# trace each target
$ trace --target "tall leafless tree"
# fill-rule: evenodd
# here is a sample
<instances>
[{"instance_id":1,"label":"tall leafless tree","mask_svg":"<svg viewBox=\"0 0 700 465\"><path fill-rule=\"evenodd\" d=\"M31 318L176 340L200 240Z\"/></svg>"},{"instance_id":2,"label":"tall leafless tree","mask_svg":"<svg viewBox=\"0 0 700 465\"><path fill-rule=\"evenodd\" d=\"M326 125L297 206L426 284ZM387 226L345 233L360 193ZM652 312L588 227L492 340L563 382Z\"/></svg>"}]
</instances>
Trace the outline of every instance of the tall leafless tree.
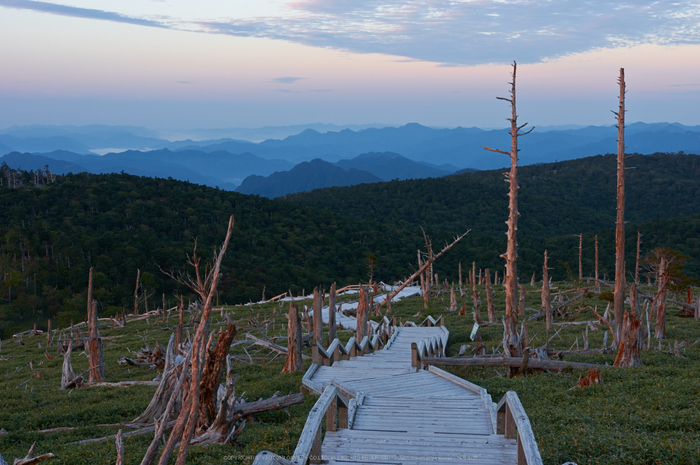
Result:
<instances>
[{"instance_id":1,"label":"tall leafless tree","mask_svg":"<svg viewBox=\"0 0 700 465\"><path fill-rule=\"evenodd\" d=\"M504 284L506 299L506 305L504 323L503 347L506 356L522 356L522 348L517 330L517 306L518 302L517 281L517 224L519 215L518 208L518 191L519 187L517 183L518 138L532 131L534 126L524 133L520 132L528 123L518 126L516 107L516 81L517 63L513 62L513 66L510 98L496 97L510 103L512 114L508 120L511 124L510 130L511 142L511 148L510 152L484 147L487 150L510 156L511 167L509 172L504 174L509 184L509 212L507 238L507 250L503 256L506 260L506 273Z\"/></svg>"}]
</instances>

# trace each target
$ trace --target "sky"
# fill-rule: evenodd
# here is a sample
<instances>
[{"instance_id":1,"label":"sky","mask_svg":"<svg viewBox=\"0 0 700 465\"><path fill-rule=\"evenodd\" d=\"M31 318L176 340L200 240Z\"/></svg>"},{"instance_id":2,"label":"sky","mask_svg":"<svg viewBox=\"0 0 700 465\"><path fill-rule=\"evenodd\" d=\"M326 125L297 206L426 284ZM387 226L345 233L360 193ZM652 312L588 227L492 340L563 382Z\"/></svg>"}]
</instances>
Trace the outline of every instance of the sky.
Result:
<instances>
[{"instance_id":1,"label":"sky","mask_svg":"<svg viewBox=\"0 0 700 465\"><path fill-rule=\"evenodd\" d=\"M254 127L315 123L396 125L414 122L430 126L505 127L509 113L508 104L495 98L508 95L513 60L517 62L517 101L520 120L539 127L559 124L612 125L617 104L619 69L624 66L627 84L627 122L675 122L699 126L700 120L700 1L493 0L198 0L78 0L62 1L0 0L0 127L36 124L129 124L156 129Z\"/></svg>"}]
</instances>

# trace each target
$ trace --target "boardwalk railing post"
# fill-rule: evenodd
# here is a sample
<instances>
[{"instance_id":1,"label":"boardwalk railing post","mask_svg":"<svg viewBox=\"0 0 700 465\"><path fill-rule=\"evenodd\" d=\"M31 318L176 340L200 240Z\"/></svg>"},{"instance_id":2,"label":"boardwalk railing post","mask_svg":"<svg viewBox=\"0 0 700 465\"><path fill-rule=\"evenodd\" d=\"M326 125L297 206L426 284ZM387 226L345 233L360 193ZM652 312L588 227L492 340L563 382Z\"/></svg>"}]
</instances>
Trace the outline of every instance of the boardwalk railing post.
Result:
<instances>
[{"instance_id":1,"label":"boardwalk railing post","mask_svg":"<svg viewBox=\"0 0 700 465\"><path fill-rule=\"evenodd\" d=\"M418 347L417 343L413 342L411 343L412 363L413 371L418 371L420 368L420 361L418 351Z\"/></svg>"},{"instance_id":2,"label":"boardwalk railing post","mask_svg":"<svg viewBox=\"0 0 700 465\"><path fill-rule=\"evenodd\" d=\"M322 366L323 364L320 360L318 347L317 342L313 339L312 338L310 342L312 346L312 363L316 363L317 365Z\"/></svg>"},{"instance_id":3,"label":"boardwalk railing post","mask_svg":"<svg viewBox=\"0 0 700 465\"><path fill-rule=\"evenodd\" d=\"M319 424L319 427L314 438L309 457L309 463L314 464L321 464L321 459L322 451L321 453L322 438L321 436L322 432Z\"/></svg>"}]
</instances>

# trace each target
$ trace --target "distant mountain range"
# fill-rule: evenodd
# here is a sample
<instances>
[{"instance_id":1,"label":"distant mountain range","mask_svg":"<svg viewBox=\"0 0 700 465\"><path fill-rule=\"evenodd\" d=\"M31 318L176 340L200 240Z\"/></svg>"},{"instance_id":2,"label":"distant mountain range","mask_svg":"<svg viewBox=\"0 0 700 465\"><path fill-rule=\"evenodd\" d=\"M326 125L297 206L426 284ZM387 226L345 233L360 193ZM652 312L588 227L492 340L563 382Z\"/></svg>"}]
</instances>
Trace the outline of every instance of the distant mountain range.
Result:
<instances>
[{"instance_id":1,"label":"distant mountain range","mask_svg":"<svg viewBox=\"0 0 700 465\"><path fill-rule=\"evenodd\" d=\"M232 135L252 138L273 134L285 134L298 129L302 132L282 138L254 142L226 137L216 139L168 141L157 132L145 128L126 126L35 126L13 127L0 131L0 154L14 154L0 158L13 168L21 168L48 164L54 172L83 171L97 173L124 172L146 176L166 177L230 189L251 189L254 184L259 194L269 196L281 190L264 188L266 181L258 179L242 187L243 180L252 175L262 177L288 170L301 163L319 159L347 172L351 169L363 171L382 180L437 177L465 169L482 170L502 168L509 163L508 157L484 151L483 146L508 150L510 143L508 131L470 128L438 129L413 123L398 127L357 127L331 131L340 127L323 124L262 128L258 131L240 128L190 131L191 137ZM612 126L564 127L538 129L520 140L520 164L525 165L568 160L616 151L617 130ZM626 127L627 152L645 154L664 152L700 153L700 126L686 126L676 123L634 123ZM315 176L317 187L349 182L347 175L324 166L328 179L319 179L321 166L318 162L304 165L294 173ZM363 176L363 183L371 178Z\"/></svg>"},{"instance_id":2,"label":"distant mountain range","mask_svg":"<svg viewBox=\"0 0 700 465\"><path fill-rule=\"evenodd\" d=\"M300 163L290 170L283 172L276 172L266 177L254 175L247 177L236 190L241 193L258 195L273 198L293 193L304 192L320 188L346 186L394 180L417 179L432 177L440 177L454 173L457 168L449 166L437 167L424 163L415 162L395 153L377 153L373 152L360 155L354 158L341 160L333 164L320 159Z\"/></svg>"}]
</instances>

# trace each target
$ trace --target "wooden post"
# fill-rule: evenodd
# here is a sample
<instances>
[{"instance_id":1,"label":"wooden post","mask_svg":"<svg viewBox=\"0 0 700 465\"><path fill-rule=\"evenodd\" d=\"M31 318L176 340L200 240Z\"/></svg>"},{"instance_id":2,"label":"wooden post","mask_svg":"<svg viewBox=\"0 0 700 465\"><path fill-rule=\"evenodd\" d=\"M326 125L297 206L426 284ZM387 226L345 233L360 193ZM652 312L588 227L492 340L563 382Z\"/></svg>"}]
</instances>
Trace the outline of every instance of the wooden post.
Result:
<instances>
[{"instance_id":1,"label":"wooden post","mask_svg":"<svg viewBox=\"0 0 700 465\"><path fill-rule=\"evenodd\" d=\"M549 279L548 274L548 253L546 249L544 253L543 275L542 290L541 294L542 310L545 314L546 320L546 329L549 330L552 328L553 321L553 317L551 308L550 295Z\"/></svg>"},{"instance_id":2,"label":"wooden post","mask_svg":"<svg viewBox=\"0 0 700 465\"><path fill-rule=\"evenodd\" d=\"M583 244L582 238L582 234L579 234L579 282L583 282L583 278L582 259L582 242Z\"/></svg>"},{"instance_id":3,"label":"wooden post","mask_svg":"<svg viewBox=\"0 0 700 465\"><path fill-rule=\"evenodd\" d=\"M282 373L292 372L300 370L303 368L302 354L301 346L302 342L302 327L297 306L291 301L288 318L287 355Z\"/></svg>"},{"instance_id":4,"label":"wooden post","mask_svg":"<svg viewBox=\"0 0 700 465\"><path fill-rule=\"evenodd\" d=\"M368 310L367 293L364 286L360 285L359 300L356 315L356 339L358 343L361 343L364 337L368 335L367 331L368 317Z\"/></svg>"},{"instance_id":5,"label":"wooden post","mask_svg":"<svg viewBox=\"0 0 700 465\"><path fill-rule=\"evenodd\" d=\"M511 138L511 148L510 152L485 147L486 150L508 155L511 161L510 171L506 175L506 179L509 183L509 216L507 222L508 227L507 236L507 250L503 256L506 260L506 273L504 284L506 299L504 323L503 347L505 356L522 356L522 348L517 331L517 315L516 311L518 301L517 276L517 225L519 216L517 195L519 187L517 181L518 143L518 137L531 132L534 127L524 133L518 132L526 125L518 126L516 107L516 77L517 65L514 61L513 67L510 98L497 97L498 99L508 101L511 105L512 114L509 120L511 124L510 132Z\"/></svg>"},{"instance_id":6,"label":"wooden post","mask_svg":"<svg viewBox=\"0 0 700 465\"><path fill-rule=\"evenodd\" d=\"M140 277L140 269L137 269L137 275L135 288L134 293L134 314L137 315L139 314L138 309L138 293Z\"/></svg>"},{"instance_id":7,"label":"wooden post","mask_svg":"<svg viewBox=\"0 0 700 465\"><path fill-rule=\"evenodd\" d=\"M487 304L488 318L490 323L496 323L497 321L495 313L495 308L493 298L492 288L491 283L490 272L489 268L486 268L485 273L486 292L487 298Z\"/></svg>"},{"instance_id":8,"label":"wooden post","mask_svg":"<svg viewBox=\"0 0 700 465\"><path fill-rule=\"evenodd\" d=\"M336 283L333 283L330 289L329 294L329 301L328 334L329 344L337 338L337 326L335 318L336 314L336 306L335 302L336 298Z\"/></svg>"},{"instance_id":9,"label":"wooden post","mask_svg":"<svg viewBox=\"0 0 700 465\"><path fill-rule=\"evenodd\" d=\"M625 167L625 145L624 132L625 110L625 90L624 68L621 68L618 80L620 89L619 94L619 110L615 113L617 117L618 138L617 143L617 207L616 230L616 254L614 300L615 331L618 342L620 334L624 315L625 285L624 237L625 179L624 175Z\"/></svg>"}]
</instances>

